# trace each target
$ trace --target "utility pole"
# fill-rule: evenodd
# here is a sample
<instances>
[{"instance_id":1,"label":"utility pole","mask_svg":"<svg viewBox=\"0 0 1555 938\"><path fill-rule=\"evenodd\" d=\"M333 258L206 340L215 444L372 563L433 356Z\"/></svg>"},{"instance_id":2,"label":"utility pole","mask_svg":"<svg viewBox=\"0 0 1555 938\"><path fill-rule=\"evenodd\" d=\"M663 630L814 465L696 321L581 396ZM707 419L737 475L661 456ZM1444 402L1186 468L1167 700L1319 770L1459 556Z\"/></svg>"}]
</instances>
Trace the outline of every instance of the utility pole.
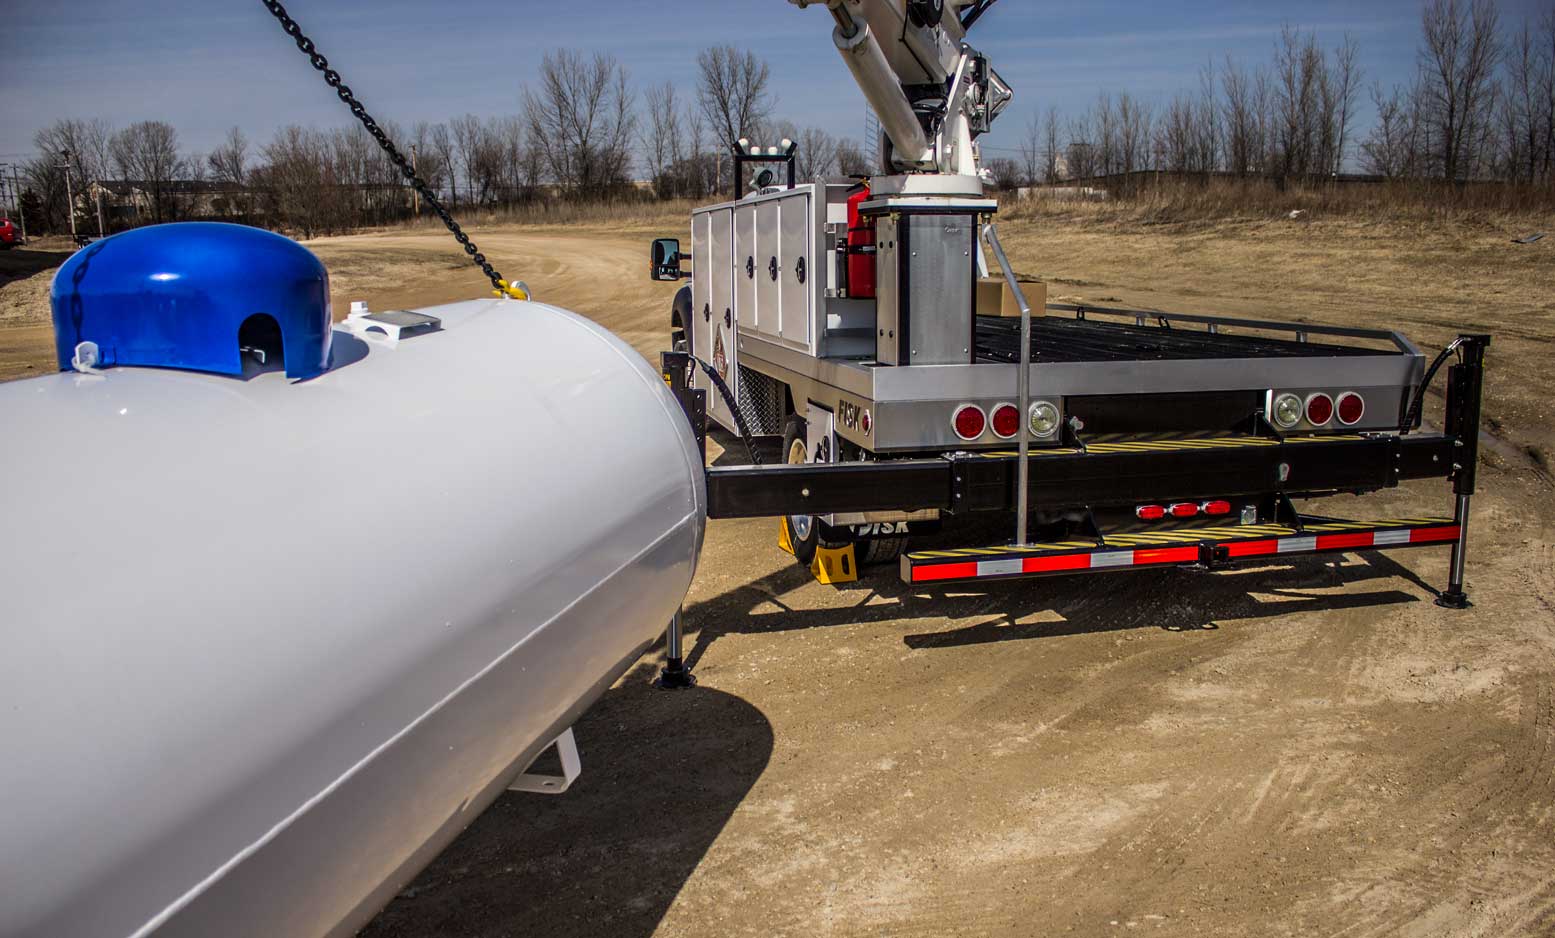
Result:
<instances>
[{"instance_id":1,"label":"utility pole","mask_svg":"<svg viewBox=\"0 0 1555 938\"><path fill-rule=\"evenodd\" d=\"M69 218L72 239L75 243L77 236L75 210L71 180L71 153L68 149L61 152L62 164L64 168L67 193L67 213Z\"/></svg>"},{"instance_id":2,"label":"utility pole","mask_svg":"<svg viewBox=\"0 0 1555 938\"><path fill-rule=\"evenodd\" d=\"M103 214L102 209L102 187L99 180L94 186L97 222L99 231L99 239L105 237Z\"/></svg>"},{"instance_id":3,"label":"utility pole","mask_svg":"<svg viewBox=\"0 0 1555 938\"><path fill-rule=\"evenodd\" d=\"M413 220L419 217L419 192L412 183L411 190L413 202ZM419 175L418 164L418 149L417 145L413 143L410 148L411 150L411 166L413 173Z\"/></svg>"},{"instance_id":4,"label":"utility pole","mask_svg":"<svg viewBox=\"0 0 1555 938\"><path fill-rule=\"evenodd\" d=\"M19 178L16 164L12 164L12 176L13 190L16 194L16 202L21 228L22 241L25 245L27 239L25 217L25 213L21 191L19 187Z\"/></svg>"}]
</instances>

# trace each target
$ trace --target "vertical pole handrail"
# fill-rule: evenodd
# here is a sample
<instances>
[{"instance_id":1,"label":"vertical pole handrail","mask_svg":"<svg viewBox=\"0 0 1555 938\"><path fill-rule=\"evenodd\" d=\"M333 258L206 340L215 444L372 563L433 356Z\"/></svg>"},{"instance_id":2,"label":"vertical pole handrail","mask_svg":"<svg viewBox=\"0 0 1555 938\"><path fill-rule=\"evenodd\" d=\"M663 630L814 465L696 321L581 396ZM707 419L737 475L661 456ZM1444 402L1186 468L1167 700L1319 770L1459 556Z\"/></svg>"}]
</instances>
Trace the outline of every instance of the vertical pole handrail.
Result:
<instances>
[{"instance_id":1,"label":"vertical pole handrail","mask_svg":"<svg viewBox=\"0 0 1555 938\"><path fill-rule=\"evenodd\" d=\"M1030 390L1031 312L1029 304L1015 276L998 238L995 223L989 222L983 226L983 237L992 249L1007 284L1010 288L1021 313L1019 370L1017 380L1017 392L1020 421L1018 440L1018 454L1015 546L1027 547L1028 523L1028 487L1029 475L1028 456L1030 436Z\"/></svg>"}]
</instances>

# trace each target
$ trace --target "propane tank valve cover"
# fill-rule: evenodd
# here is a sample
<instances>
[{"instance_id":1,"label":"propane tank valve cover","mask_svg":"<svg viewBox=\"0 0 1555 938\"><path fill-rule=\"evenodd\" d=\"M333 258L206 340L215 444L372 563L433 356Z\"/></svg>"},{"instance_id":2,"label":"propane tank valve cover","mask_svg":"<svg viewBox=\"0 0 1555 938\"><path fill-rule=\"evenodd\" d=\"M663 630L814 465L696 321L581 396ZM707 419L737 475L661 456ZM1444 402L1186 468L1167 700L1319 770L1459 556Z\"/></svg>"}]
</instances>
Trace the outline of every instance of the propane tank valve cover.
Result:
<instances>
[{"instance_id":1,"label":"propane tank valve cover","mask_svg":"<svg viewBox=\"0 0 1555 938\"><path fill-rule=\"evenodd\" d=\"M52 283L51 300L58 366L63 371L72 370L78 346L94 342L98 350L97 367L148 366L230 374L243 373L240 347L258 338L278 343L289 378L314 377L330 367L331 321L328 274L315 255L289 238L255 228L224 223L190 222L136 228L98 241L76 253L60 267Z\"/></svg>"}]
</instances>

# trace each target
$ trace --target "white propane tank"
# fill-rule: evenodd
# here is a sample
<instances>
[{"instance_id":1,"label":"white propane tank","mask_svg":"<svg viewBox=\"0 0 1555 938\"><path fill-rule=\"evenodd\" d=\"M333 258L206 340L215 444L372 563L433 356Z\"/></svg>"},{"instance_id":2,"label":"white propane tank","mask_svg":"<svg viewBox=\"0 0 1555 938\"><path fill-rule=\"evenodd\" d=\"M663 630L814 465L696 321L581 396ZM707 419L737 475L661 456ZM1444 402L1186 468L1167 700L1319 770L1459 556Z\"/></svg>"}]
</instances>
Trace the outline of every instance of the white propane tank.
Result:
<instances>
[{"instance_id":1,"label":"white propane tank","mask_svg":"<svg viewBox=\"0 0 1555 938\"><path fill-rule=\"evenodd\" d=\"M705 494L696 442L662 380L633 349L588 320L538 303L486 299L427 309L441 328L399 338L334 330L328 369L304 381L249 366L245 377L136 366L69 372L0 385L0 733L6 755L0 759L0 936L221 935L350 935L470 822L662 632L687 592L702 540Z\"/></svg>"}]
</instances>

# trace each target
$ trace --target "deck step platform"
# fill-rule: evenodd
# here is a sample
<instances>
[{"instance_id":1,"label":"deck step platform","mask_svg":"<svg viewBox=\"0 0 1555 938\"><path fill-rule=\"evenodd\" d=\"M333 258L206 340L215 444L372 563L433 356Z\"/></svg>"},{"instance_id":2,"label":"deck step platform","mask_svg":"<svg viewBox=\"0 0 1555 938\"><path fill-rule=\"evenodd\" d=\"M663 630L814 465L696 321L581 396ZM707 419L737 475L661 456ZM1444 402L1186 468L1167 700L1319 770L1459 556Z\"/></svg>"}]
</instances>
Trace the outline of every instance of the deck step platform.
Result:
<instances>
[{"instance_id":1,"label":"deck step platform","mask_svg":"<svg viewBox=\"0 0 1555 938\"><path fill-rule=\"evenodd\" d=\"M1079 572L1098 572L1186 565L1215 566L1264 557L1433 545L1449 546L1459 538L1460 528L1455 519L1428 517L1361 522L1322 518L1303 518L1300 527L1282 524L1234 525L1169 529L1104 535L1100 544L1094 539L1031 544L1023 548L1008 546L912 552L901 556L900 567L903 582L914 583L999 579Z\"/></svg>"}]
</instances>

